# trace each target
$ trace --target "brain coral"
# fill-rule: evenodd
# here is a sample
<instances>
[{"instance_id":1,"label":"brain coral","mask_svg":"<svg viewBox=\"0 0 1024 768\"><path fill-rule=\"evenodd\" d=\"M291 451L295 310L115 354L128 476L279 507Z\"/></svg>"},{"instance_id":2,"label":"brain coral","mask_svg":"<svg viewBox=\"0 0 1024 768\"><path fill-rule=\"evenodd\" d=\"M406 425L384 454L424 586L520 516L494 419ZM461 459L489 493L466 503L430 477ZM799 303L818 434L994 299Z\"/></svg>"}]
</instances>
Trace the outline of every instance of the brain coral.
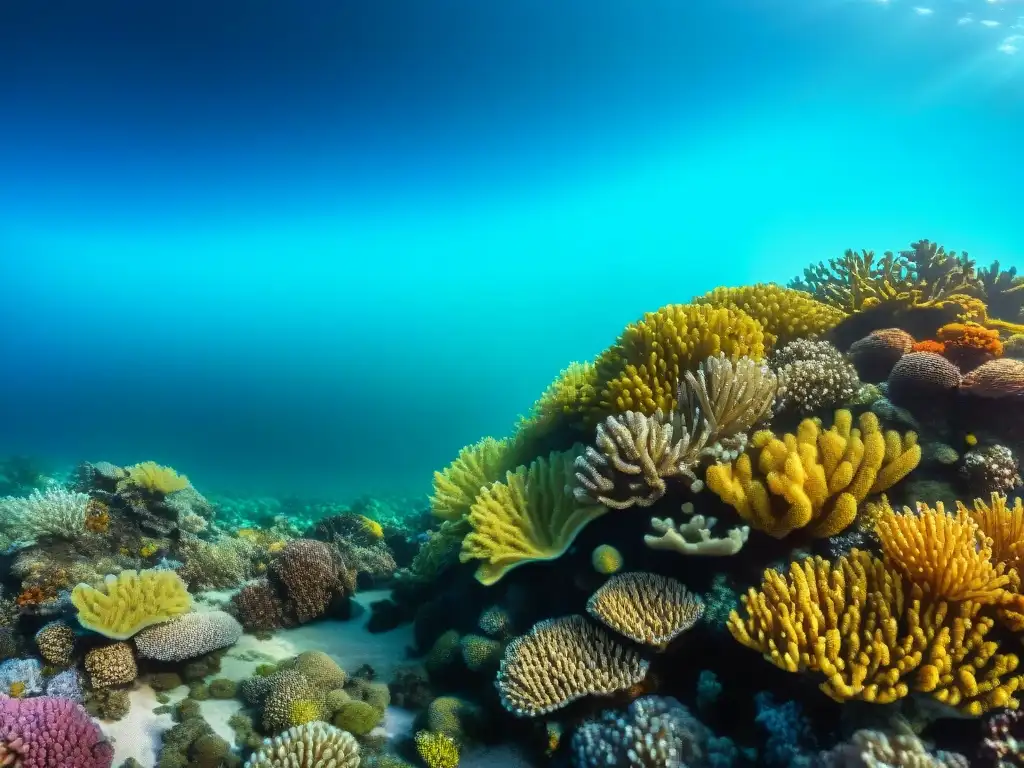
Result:
<instances>
[{"instance_id":1,"label":"brain coral","mask_svg":"<svg viewBox=\"0 0 1024 768\"><path fill-rule=\"evenodd\" d=\"M73 766L77 768L111 768L114 753L111 745L103 740L100 730L81 706L67 699L46 697L28 699L0 698L0 765L18 765L22 768L54 768L58 766Z\"/></svg>"},{"instance_id":2,"label":"brain coral","mask_svg":"<svg viewBox=\"0 0 1024 768\"><path fill-rule=\"evenodd\" d=\"M900 328L888 328L874 331L867 336L855 342L848 351L849 357L861 379L868 382L876 383L886 380L894 365L906 354L912 351L915 341L910 334Z\"/></svg>"},{"instance_id":3,"label":"brain coral","mask_svg":"<svg viewBox=\"0 0 1024 768\"><path fill-rule=\"evenodd\" d=\"M958 387L961 381L960 370L951 362L935 352L912 352L905 355L895 364L888 378L888 397L894 404L912 409L914 405L926 400L947 394Z\"/></svg>"},{"instance_id":4,"label":"brain coral","mask_svg":"<svg viewBox=\"0 0 1024 768\"><path fill-rule=\"evenodd\" d=\"M351 734L333 726L320 722L311 722L290 729L273 739L266 740L261 748L254 753L245 764L245 768L357 768L360 763L359 745Z\"/></svg>"},{"instance_id":5,"label":"brain coral","mask_svg":"<svg viewBox=\"0 0 1024 768\"><path fill-rule=\"evenodd\" d=\"M974 396L990 398L1004 398L1013 397L1019 399L1024 397L1024 361L1008 358L1003 358L984 363L964 377L962 390Z\"/></svg>"},{"instance_id":6,"label":"brain coral","mask_svg":"<svg viewBox=\"0 0 1024 768\"><path fill-rule=\"evenodd\" d=\"M135 636L134 641L140 657L164 661L180 661L196 657L235 644L242 634L242 627L234 617L223 611L210 611L185 614L169 622L146 628Z\"/></svg>"},{"instance_id":7,"label":"brain coral","mask_svg":"<svg viewBox=\"0 0 1024 768\"><path fill-rule=\"evenodd\" d=\"M277 558L272 561L268 569L271 582L279 585L287 616L302 624L320 617L326 613L335 600L347 597L355 590L356 575L342 559L338 553L324 542L307 539L297 539L289 542Z\"/></svg>"}]
</instances>

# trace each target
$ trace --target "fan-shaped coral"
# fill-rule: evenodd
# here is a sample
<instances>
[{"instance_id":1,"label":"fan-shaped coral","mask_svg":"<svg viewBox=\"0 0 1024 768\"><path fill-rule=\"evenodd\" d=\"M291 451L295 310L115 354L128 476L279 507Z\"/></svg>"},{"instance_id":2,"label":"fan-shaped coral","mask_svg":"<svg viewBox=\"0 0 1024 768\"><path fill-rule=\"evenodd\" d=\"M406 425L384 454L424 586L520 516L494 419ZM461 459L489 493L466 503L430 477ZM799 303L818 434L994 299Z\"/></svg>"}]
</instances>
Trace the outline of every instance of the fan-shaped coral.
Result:
<instances>
[{"instance_id":1,"label":"fan-shaped coral","mask_svg":"<svg viewBox=\"0 0 1024 768\"><path fill-rule=\"evenodd\" d=\"M921 456L915 433L882 432L876 416L869 412L861 415L858 429L853 429L850 411L838 410L832 429L824 430L813 420L807 419L800 423L796 435L786 434L780 439L768 431L759 432L753 437L752 448L731 465L712 466L707 470L706 479L709 487L754 527L780 539L798 528L814 537L832 536L853 523L860 502L870 493L878 493L892 486L917 466Z\"/></svg>"},{"instance_id":2,"label":"fan-shaped coral","mask_svg":"<svg viewBox=\"0 0 1024 768\"><path fill-rule=\"evenodd\" d=\"M166 621L187 612L191 606L191 600L184 583L175 572L166 570L126 570L117 575L108 575L98 588L83 583L76 586L71 594L71 600L77 610L78 621L86 628L113 639L127 639L146 627Z\"/></svg>"},{"instance_id":3,"label":"fan-shaped coral","mask_svg":"<svg viewBox=\"0 0 1024 768\"><path fill-rule=\"evenodd\" d=\"M469 514L468 520L472 529L463 540L460 558L462 562L478 560L477 579L484 584L493 584L513 568L529 562L559 558L587 523L608 511L604 506L578 504L566 487L573 476L574 452L565 452L539 458L530 465L508 473L504 482L495 483L480 493Z\"/></svg>"},{"instance_id":4,"label":"fan-shaped coral","mask_svg":"<svg viewBox=\"0 0 1024 768\"><path fill-rule=\"evenodd\" d=\"M442 471L434 473L433 494L430 499L432 513L443 520L456 520L468 514L470 507L482 489L501 478L512 467L507 466L510 454L508 441L488 437L462 449L456 459Z\"/></svg>"},{"instance_id":5,"label":"fan-shaped coral","mask_svg":"<svg viewBox=\"0 0 1024 768\"><path fill-rule=\"evenodd\" d=\"M574 615L538 623L526 634L515 639L507 646L497 678L498 688L504 708L517 715L535 717L557 710L580 698L591 695L607 695L627 689L643 680L649 664L635 652L622 646L605 631L591 624L582 616Z\"/></svg>"},{"instance_id":6,"label":"fan-shaped coral","mask_svg":"<svg viewBox=\"0 0 1024 768\"><path fill-rule=\"evenodd\" d=\"M610 577L589 599L587 609L590 615L618 633L636 642L662 648L695 624L703 615L703 602L677 580L651 573L627 572Z\"/></svg>"}]
</instances>

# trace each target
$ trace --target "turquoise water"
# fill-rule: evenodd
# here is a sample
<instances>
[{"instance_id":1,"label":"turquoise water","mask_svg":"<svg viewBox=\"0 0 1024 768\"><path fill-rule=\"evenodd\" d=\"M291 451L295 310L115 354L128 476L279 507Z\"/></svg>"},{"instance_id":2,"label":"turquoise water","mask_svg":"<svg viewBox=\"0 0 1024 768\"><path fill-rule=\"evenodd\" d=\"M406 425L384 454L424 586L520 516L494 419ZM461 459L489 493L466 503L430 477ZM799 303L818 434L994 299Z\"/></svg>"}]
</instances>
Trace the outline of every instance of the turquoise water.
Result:
<instances>
[{"instance_id":1,"label":"turquoise water","mask_svg":"<svg viewBox=\"0 0 1024 768\"><path fill-rule=\"evenodd\" d=\"M122 464L151 459L174 465L210 492L426 493L431 473L481 434L503 434L569 360L592 358L638 315L719 285L790 279L808 262L839 255L845 248L899 249L924 236L988 261L1012 263L1024 246L1020 209L1024 64L1019 2L741 2L627 2L243 3L5 3L0 12L0 347L0 453L34 454L57 464L104 458Z\"/></svg>"}]
</instances>

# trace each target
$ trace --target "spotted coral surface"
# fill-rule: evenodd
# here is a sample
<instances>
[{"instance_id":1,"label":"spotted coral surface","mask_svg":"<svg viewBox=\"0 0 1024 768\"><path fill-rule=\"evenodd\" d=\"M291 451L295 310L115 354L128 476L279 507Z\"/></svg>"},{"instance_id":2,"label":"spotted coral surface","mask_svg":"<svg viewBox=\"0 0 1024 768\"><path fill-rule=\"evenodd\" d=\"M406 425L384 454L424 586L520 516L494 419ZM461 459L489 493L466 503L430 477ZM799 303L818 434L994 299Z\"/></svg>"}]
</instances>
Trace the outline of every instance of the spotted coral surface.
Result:
<instances>
[{"instance_id":1,"label":"spotted coral surface","mask_svg":"<svg viewBox=\"0 0 1024 768\"><path fill-rule=\"evenodd\" d=\"M133 638L140 657L162 661L181 661L203 655L215 650L232 646L242 635L242 626L231 614L219 610L187 613L173 620L144 629Z\"/></svg>"}]
</instances>

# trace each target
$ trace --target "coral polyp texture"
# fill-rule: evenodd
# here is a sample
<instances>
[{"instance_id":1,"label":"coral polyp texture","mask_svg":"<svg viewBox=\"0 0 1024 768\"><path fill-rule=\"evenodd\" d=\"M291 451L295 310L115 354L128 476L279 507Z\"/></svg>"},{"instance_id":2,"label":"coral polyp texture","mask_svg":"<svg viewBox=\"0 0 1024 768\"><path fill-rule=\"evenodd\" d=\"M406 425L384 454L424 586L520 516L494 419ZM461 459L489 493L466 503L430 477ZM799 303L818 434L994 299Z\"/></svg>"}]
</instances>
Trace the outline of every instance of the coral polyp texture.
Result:
<instances>
[{"instance_id":1,"label":"coral polyp texture","mask_svg":"<svg viewBox=\"0 0 1024 768\"><path fill-rule=\"evenodd\" d=\"M869 494L882 492L901 480L917 466L922 455L915 433L882 432L877 416L869 412L862 414L855 429L850 411L838 410L831 429L823 430L817 422L807 419L801 422L796 434L785 434L781 438L768 431L757 432L752 439L752 448L730 465L718 465L707 468L706 479L709 489L734 508L753 527L779 538L801 529L812 536L825 537L840 533L854 521L860 504Z\"/></svg>"},{"instance_id":2,"label":"coral polyp texture","mask_svg":"<svg viewBox=\"0 0 1024 768\"><path fill-rule=\"evenodd\" d=\"M272 739L268 739L245 763L245 768L357 768L360 764L360 750L358 742L350 733L323 722L310 722L290 729Z\"/></svg>"},{"instance_id":3,"label":"coral polyp texture","mask_svg":"<svg viewBox=\"0 0 1024 768\"><path fill-rule=\"evenodd\" d=\"M108 575L98 587L83 583L76 586L71 592L71 600L77 610L77 617L82 626L112 639L128 639L146 627L172 619L188 611L191 606L191 598L181 578L174 571L160 570L127 570L115 575Z\"/></svg>"},{"instance_id":4,"label":"coral polyp texture","mask_svg":"<svg viewBox=\"0 0 1024 768\"><path fill-rule=\"evenodd\" d=\"M587 610L591 616L619 634L636 642L657 647L664 647L694 625L703 616L703 603L699 596L693 594L679 581L652 573L628 572L612 576L588 599Z\"/></svg>"},{"instance_id":5,"label":"coral polyp texture","mask_svg":"<svg viewBox=\"0 0 1024 768\"><path fill-rule=\"evenodd\" d=\"M104 739L99 728L89 717L82 707L69 699L46 696L32 699L0 698L0 763L25 768L111 768L115 749Z\"/></svg>"},{"instance_id":6,"label":"coral polyp texture","mask_svg":"<svg viewBox=\"0 0 1024 768\"><path fill-rule=\"evenodd\" d=\"M646 676L648 664L637 652L620 643L606 631L590 623L583 616L573 615L538 623L525 635L518 637L508 645L498 673L497 684L502 703L507 710L521 717L535 717L556 711L579 699L589 696L609 695L626 690L641 682Z\"/></svg>"},{"instance_id":7,"label":"coral polyp texture","mask_svg":"<svg viewBox=\"0 0 1024 768\"><path fill-rule=\"evenodd\" d=\"M232 615L220 610L187 613L169 621L144 629L134 636L133 643L141 657L163 661L181 661L231 646L241 637L242 627Z\"/></svg>"}]
</instances>

